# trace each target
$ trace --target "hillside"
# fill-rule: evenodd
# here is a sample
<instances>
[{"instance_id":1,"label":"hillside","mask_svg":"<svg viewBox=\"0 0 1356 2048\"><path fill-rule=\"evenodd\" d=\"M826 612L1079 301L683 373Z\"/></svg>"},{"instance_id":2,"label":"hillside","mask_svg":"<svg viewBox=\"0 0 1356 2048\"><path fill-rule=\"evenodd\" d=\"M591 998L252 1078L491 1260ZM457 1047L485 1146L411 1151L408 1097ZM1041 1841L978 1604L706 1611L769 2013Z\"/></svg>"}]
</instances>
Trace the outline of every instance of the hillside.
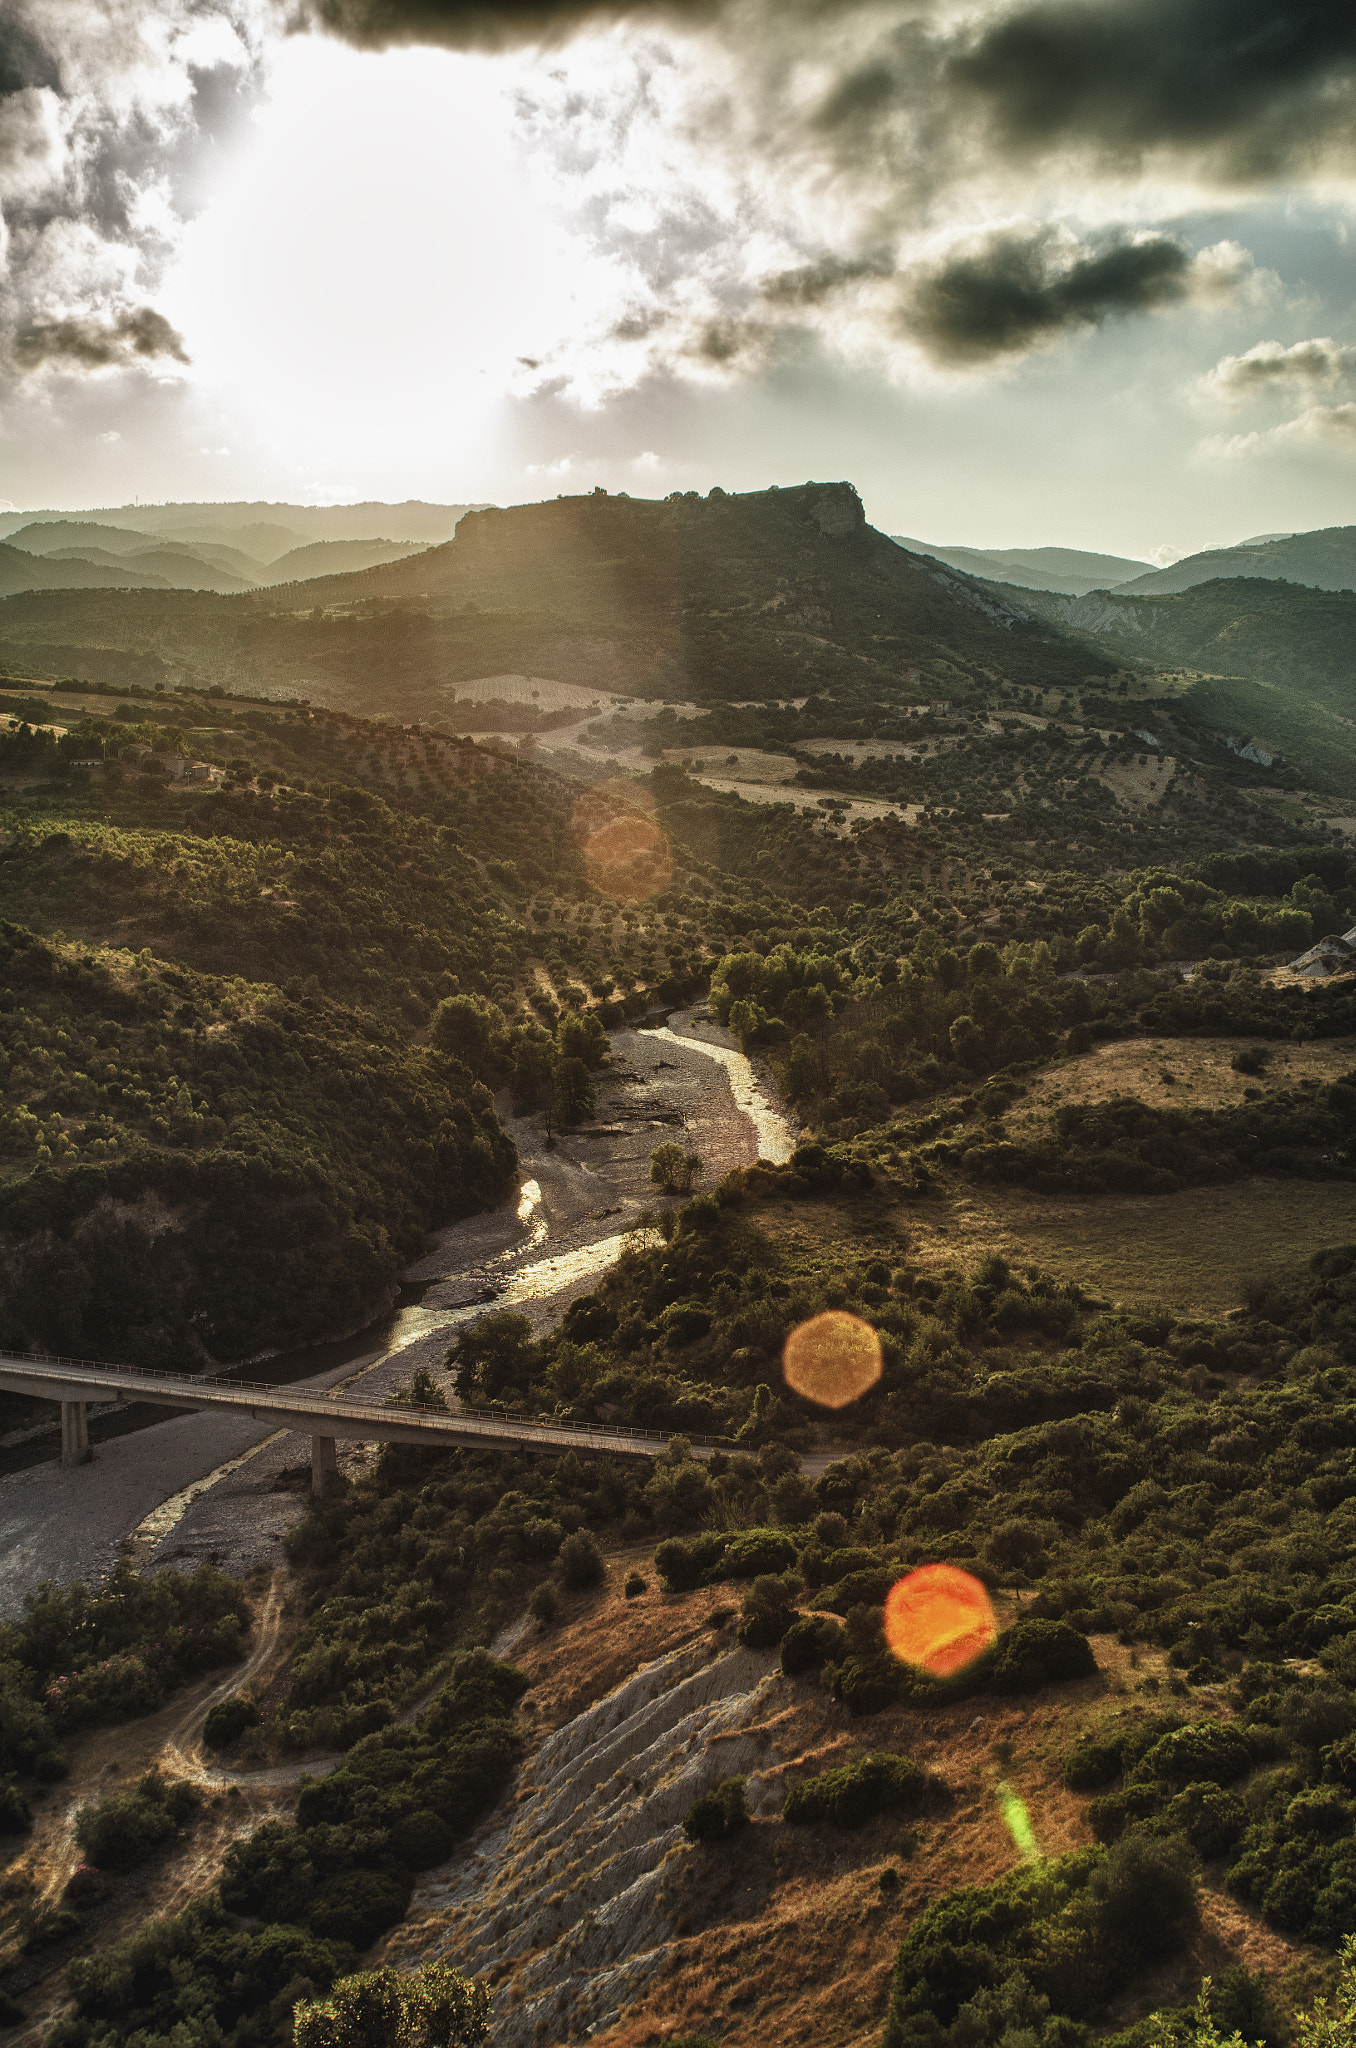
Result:
<instances>
[{"instance_id":1,"label":"hillside","mask_svg":"<svg viewBox=\"0 0 1356 2048\"><path fill-rule=\"evenodd\" d=\"M1182 591L1202 583L1235 578L1275 579L1325 590L1352 590L1356 585L1356 526L1343 526L1252 541L1193 554L1164 569L1139 574L1119 584L1120 594L1163 594Z\"/></svg>"},{"instance_id":2,"label":"hillside","mask_svg":"<svg viewBox=\"0 0 1356 2048\"><path fill-rule=\"evenodd\" d=\"M801 698L824 692L898 703L990 690L1000 682L1070 684L1113 666L955 572L910 555L869 526L849 485L809 485L792 490L647 501L594 496L466 515L451 542L381 568L225 601L191 597L24 598L0 607L0 659L19 672L189 683L307 697L357 711L440 718L463 685L516 672L624 694L718 702L744 698Z\"/></svg>"},{"instance_id":3,"label":"hillside","mask_svg":"<svg viewBox=\"0 0 1356 2048\"><path fill-rule=\"evenodd\" d=\"M33 591L68 591L112 588L146 590L169 588L169 578L152 570L139 570L125 565L119 556L103 563L78 556L46 560L8 544L0 543L0 596Z\"/></svg>"},{"instance_id":4,"label":"hillside","mask_svg":"<svg viewBox=\"0 0 1356 2048\"><path fill-rule=\"evenodd\" d=\"M1050 590L1069 595L1080 595L1097 588L1111 588L1142 576L1148 565L1135 559L1056 547L985 549L956 545L941 545L895 535L896 543L910 552L933 557L972 576L1029 589Z\"/></svg>"},{"instance_id":5,"label":"hillside","mask_svg":"<svg viewBox=\"0 0 1356 2048\"><path fill-rule=\"evenodd\" d=\"M1356 793L1356 596L1349 590L1314 590L1296 584L1250 577L1199 584L1181 594L1157 597L1101 592L1076 600L1028 593L1020 600L1035 614L1087 635L1110 652L1168 669L1201 672L1207 680L1194 684L1180 708L1206 728L1243 745L1255 738L1268 753L1281 755L1315 787L1345 796Z\"/></svg>"}]
</instances>

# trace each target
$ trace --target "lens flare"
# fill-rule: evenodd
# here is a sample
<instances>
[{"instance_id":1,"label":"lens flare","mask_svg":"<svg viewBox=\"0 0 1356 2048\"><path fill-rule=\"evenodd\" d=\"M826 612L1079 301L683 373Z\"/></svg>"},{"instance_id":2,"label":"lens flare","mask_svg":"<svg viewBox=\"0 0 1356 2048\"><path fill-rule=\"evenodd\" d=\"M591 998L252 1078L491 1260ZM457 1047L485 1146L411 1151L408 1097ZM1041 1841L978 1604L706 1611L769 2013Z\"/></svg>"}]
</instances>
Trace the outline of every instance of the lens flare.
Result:
<instances>
[{"instance_id":1,"label":"lens flare","mask_svg":"<svg viewBox=\"0 0 1356 2048\"><path fill-rule=\"evenodd\" d=\"M663 890L672 879L673 865L668 840L636 786L602 784L580 796L571 808L572 834L583 855L588 883L601 894L616 902L639 902Z\"/></svg>"},{"instance_id":2,"label":"lens flare","mask_svg":"<svg viewBox=\"0 0 1356 2048\"><path fill-rule=\"evenodd\" d=\"M953 1566L937 1564L922 1567L894 1583L885 1602L884 1628L888 1646L899 1659L937 1678L950 1676L966 1668L996 1640L997 1626L987 1590L977 1579Z\"/></svg>"},{"instance_id":3,"label":"lens flare","mask_svg":"<svg viewBox=\"0 0 1356 2048\"><path fill-rule=\"evenodd\" d=\"M855 1315L841 1310L830 1310L799 1324L787 1337L783 1352L783 1373L786 1384L794 1392L828 1409L841 1409L859 1398L880 1380L882 1369L881 1338L873 1327Z\"/></svg>"},{"instance_id":4,"label":"lens flare","mask_svg":"<svg viewBox=\"0 0 1356 2048\"><path fill-rule=\"evenodd\" d=\"M1028 1862L1041 1861L1041 1854L1028 1810L1025 1804L1006 1782L1000 1780L994 1790L1004 1821L1021 1856Z\"/></svg>"}]
</instances>

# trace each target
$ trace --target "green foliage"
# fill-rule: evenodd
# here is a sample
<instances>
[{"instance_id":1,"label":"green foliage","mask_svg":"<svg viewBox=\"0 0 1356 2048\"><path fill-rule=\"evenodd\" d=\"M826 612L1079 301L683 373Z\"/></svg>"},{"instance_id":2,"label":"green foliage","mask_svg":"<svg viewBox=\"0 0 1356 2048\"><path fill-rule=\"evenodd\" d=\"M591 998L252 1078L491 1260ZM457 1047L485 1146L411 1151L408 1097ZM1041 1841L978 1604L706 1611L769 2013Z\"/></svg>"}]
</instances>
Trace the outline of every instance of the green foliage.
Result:
<instances>
[{"instance_id":1,"label":"green foliage","mask_svg":"<svg viewBox=\"0 0 1356 2048\"><path fill-rule=\"evenodd\" d=\"M935 1800L937 1786L930 1773L907 1757L889 1754L870 1754L794 1785L787 1794L782 1817L792 1825L830 1824L844 1830L857 1829L878 1814L918 1813Z\"/></svg>"},{"instance_id":2,"label":"green foliage","mask_svg":"<svg viewBox=\"0 0 1356 2048\"><path fill-rule=\"evenodd\" d=\"M1096 1673L1096 1661L1086 1637L1067 1623L1036 1618L1018 1621L1000 1635L987 1667L988 1688L998 1694L1027 1693L1051 1684L1092 1676Z\"/></svg>"},{"instance_id":3,"label":"green foliage","mask_svg":"<svg viewBox=\"0 0 1356 2048\"><path fill-rule=\"evenodd\" d=\"M134 2041L138 2048L176 2048L211 2013L222 2048L249 2048L254 2042L284 2048L292 2041L292 2012L297 2001L322 1996L356 1961L352 1949L319 1939L294 1925L270 1925L247 1931L236 1928L212 1893L178 1915L146 1921L134 1934L70 1965L65 1983L75 2006L72 2016L58 2022L46 2038L51 2048L118 2048Z\"/></svg>"},{"instance_id":4,"label":"green foliage","mask_svg":"<svg viewBox=\"0 0 1356 2048\"><path fill-rule=\"evenodd\" d=\"M75 1836L88 1861L102 1871L127 1871L142 1863L167 1841L177 1835L196 1812L201 1800L197 1789L186 1780L166 1781L155 1771L142 1778L130 1793L113 1795L76 1811Z\"/></svg>"},{"instance_id":5,"label":"green foliage","mask_svg":"<svg viewBox=\"0 0 1356 2048\"><path fill-rule=\"evenodd\" d=\"M294 2014L294 2048L475 2048L489 2033L490 1992L487 1986L442 1962L429 1962L414 1976L403 1976L389 1966L340 1980L325 2000L299 2001Z\"/></svg>"},{"instance_id":6,"label":"green foliage","mask_svg":"<svg viewBox=\"0 0 1356 2048\"><path fill-rule=\"evenodd\" d=\"M587 1531L579 1530L566 1537L560 1548L559 1563L563 1581L572 1590L584 1590L601 1584L605 1574L605 1566L595 1538Z\"/></svg>"},{"instance_id":7,"label":"green foliage","mask_svg":"<svg viewBox=\"0 0 1356 2048\"><path fill-rule=\"evenodd\" d=\"M724 1842L736 1835L749 1824L750 1817L746 1796L746 1779L741 1776L732 1776L722 1781L716 1788L700 1797L689 1810L683 1822L684 1831L692 1842Z\"/></svg>"},{"instance_id":8,"label":"green foliage","mask_svg":"<svg viewBox=\"0 0 1356 2048\"><path fill-rule=\"evenodd\" d=\"M296 986L294 996L125 956L102 962L8 924L0 928L0 957L11 992L0 1012L0 1173L8 1154L12 1171L0 1184L0 1228L6 1277L0 1339L11 1347L118 1356L160 1366L194 1355L235 1356L266 1341L298 1341L335 1325L357 1325L373 1313L431 1222L498 1199L515 1161L486 1091L464 1069L409 1043L397 1028ZM149 1205L164 1205L184 1227L154 1232L136 1217ZM82 871L105 856L72 849Z\"/></svg>"},{"instance_id":9,"label":"green foliage","mask_svg":"<svg viewBox=\"0 0 1356 2048\"><path fill-rule=\"evenodd\" d=\"M1085 2021L1148 1960L1185 1942L1195 1919L1194 1880L1179 1845L1166 1840L1120 1845L1112 1851L1082 1850L1037 1866L1019 1867L991 1885L958 1888L928 1907L900 1945L884 2039L885 2048L945 2039L959 2048L967 2041L997 2039L973 2005L980 1995L1002 1985L1005 2003L1022 2005L1039 2024L1039 2040L1071 2041L1066 2023ZM1028 2001L1046 2000L1043 2013Z\"/></svg>"},{"instance_id":10,"label":"green foliage","mask_svg":"<svg viewBox=\"0 0 1356 2048\"><path fill-rule=\"evenodd\" d=\"M236 1694L214 1704L209 1710L204 1722L203 1739L209 1748L224 1749L234 1742L246 1731L259 1725L261 1718L259 1707L253 1699L245 1695Z\"/></svg>"}]
</instances>

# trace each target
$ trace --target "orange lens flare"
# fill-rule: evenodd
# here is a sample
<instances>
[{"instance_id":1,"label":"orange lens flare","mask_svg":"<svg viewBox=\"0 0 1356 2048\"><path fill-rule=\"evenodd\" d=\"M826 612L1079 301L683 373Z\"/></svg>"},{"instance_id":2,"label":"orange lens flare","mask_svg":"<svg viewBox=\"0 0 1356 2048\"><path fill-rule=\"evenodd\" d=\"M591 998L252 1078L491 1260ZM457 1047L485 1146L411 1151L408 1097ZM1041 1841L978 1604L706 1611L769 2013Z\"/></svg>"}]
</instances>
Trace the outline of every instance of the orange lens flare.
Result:
<instances>
[{"instance_id":1,"label":"orange lens flare","mask_svg":"<svg viewBox=\"0 0 1356 2048\"><path fill-rule=\"evenodd\" d=\"M638 790L603 784L579 797L572 808L572 834L583 855L587 880L598 892L617 902L640 902L665 888L672 878L672 857L667 838Z\"/></svg>"},{"instance_id":2,"label":"orange lens flare","mask_svg":"<svg viewBox=\"0 0 1356 2048\"><path fill-rule=\"evenodd\" d=\"M895 1583L885 1603L884 1630L889 1649L902 1661L941 1679L965 1669L996 1640L997 1626L987 1589L975 1578L954 1566L937 1564L921 1567Z\"/></svg>"},{"instance_id":3,"label":"orange lens flare","mask_svg":"<svg viewBox=\"0 0 1356 2048\"><path fill-rule=\"evenodd\" d=\"M843 1310L831 1310L820 1314L795 1327L787 1337L783 1352L783 1375L788 1388L822 1407L838 1410L856 1401L881 1379L882 1355L879 1333L862 1319Z\"/></svg>"}]
</instances>

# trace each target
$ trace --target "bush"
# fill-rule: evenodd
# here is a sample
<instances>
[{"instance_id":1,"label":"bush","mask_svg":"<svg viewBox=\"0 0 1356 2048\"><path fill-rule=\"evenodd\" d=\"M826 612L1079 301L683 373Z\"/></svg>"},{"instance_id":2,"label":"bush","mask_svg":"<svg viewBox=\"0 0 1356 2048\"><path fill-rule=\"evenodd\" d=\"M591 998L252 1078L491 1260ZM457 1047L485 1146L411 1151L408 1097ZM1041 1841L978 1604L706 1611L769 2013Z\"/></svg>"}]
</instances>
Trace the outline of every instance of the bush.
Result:
<instances>
[{"instance_id":1,"label":"bush","mask_svg":"<svg viewBox=\"0 0 1356 2048\"><path fill-rule=\"evenodd\" d=\"M557 1620L560 1609L559 1595L549 1581L544 1581L533 1589L528 1602L529 1611L543 1628L549 1627Z\"/></svg>"},{"instance_id":2,"label":"bush","mask_svg":"<svg viewBox=\"0 0 1356 2048\"><path fill-rule=\"evenodd\" d=\"M708 1579L749 1579L784 1573L793 1568L797 1562L798 1552L795 1542L786 1532L773 1528L756 1528L736 1534L724 1545L718 1568L707 1572Z\"/></svg>"},{"instance_id":3,"label":"bush","mask_svg":"<svg viewBox=\"0 0 1356 2048\"><path fill-rule=\"evenodd\" d=\"M1177 1839L1127 1834L1112 1847L1089 1888L1099 1907L1103 1934L1126 1941L1141 1958L1153 1958L1180 1946L1196 1923L1195 1871L1186 1844Z\"/></svg>"},{"instance_id":4,"label":"bush","mask_svg":"<svg viewBox=\"0 0 1356 2048\"><path fill-rule=\"evenodd\" d=\"M1198 1780L1208 1780L1220 1785L1230 1784L1248 1773L1253 1763L1247 1740L1230 1725L1200 1721L1164 1735L1148 1749L1136 1768L1135 1777L1182 1785Z\"/></svg>"},{"instance_id":5,"label":"bush","mask_svg":"<svg viewBox=\"0 0 1356 2048\"><path fill-rule=\"evenodd\" d=\"M806 1615L793 1622L781 1640L781 1667L783 1674L789 1677L820 1668L825 1662L834 1661L841 1656L845 1633L840 1624L825 1615Z\"/></svg>"},{"instance_id":6,"label":"bush","mask_svg":"<svg viewBox=\"0 0 1356 2048\"><path fill-rule=\"evenodd\" d=\"M655 1564L666 1591L681 1592L693 1590L709 1577L719 1576L714 1569L722 1558L730 1540L724 1533L710 1532L686 1539L672 1538L660 1543L655 1550Z\"/></svg>"},{"instance_id":7,"label":"bush","mask_svg":"<svg viewBox=\"0 0 1356 2048\"><path fill-rule=\"evenodd\" d=\"M738 1633L740 1643L746 1647L758 1649L772 1648L781 1642L797 1618L792 1603L797 1590L797 1581L788 1577L764 1575L755 1579L744 1599L742 1617Z\"/></svg>"},{"instance_id":8,"label":"bush","mask_svg":"<svg viewBox=\"0 0 1356 2048\"><path fill-rule=\"evenodd\" d=\"M308 1915L309 1925L323 1940L346 1943L360 1951L369 1947L378 1934L399 1922L409 1901L410 1886L387 1874L365 1870L350 1870L328 1879L319 1889Z\"/></svg>"},{"instance_id":9,"label":"bush","mask_svg":"<svg viewBox=\"0 0 1356 2048\"><path fill-rule=\"evenodd\" d=\"M596 1541L588 1532L580 1530L566 1537L559 1552L559 1562L564 1583L573 1590L581 1590L601 1584L605 1575L604 1562Z\"/></svg>"},{"instance_id":10,"label":"bush","mask_svg":"<svg viewBox=\"0 0 1356 2048\"><path fill-rule=\"evenodd\" d=\"M399 1822L391 1832L390 1845L392 1853L411 1871L418 1872L430 1869L447 1860L454 1845L452 1831L438 1815L426 1809L420 1809Z\"/></svg>"},{"instance_id":11,"label":"bush","mask_svg":"<svg viewBox=\"0 0 1356 2048\"><path fill-rule=\"evenodd\" d=\"M639 1597L647 1591L649 1583L643 1575L637 1571L633 1570L628 1575L624 1584L624 1597L629 1600Z\"/></svg>"},{"instance_id":12,"label":"bush","mask_svg":"<svg viewBox=\"0 0 1356 2048\"><path fill-rule=\"evenodd\" d=\"M215 1704L208 1712L203 1728L203 1740L210 1749L219 1750L226 1748L248 1730L260 1725L261 1718L260 1709L255 1701L244 1695L237 1694Z\"/></svg>"},{"instance_id":13,"label":"bush","mask_svg":"<svg viewBox=\"0 0 1356 2048\"><path fill-rule=\"evenodd\" d=\"M726 1779L712 1791L699 1798L689 1810L683 1823L684 1830L690 1840L697 1842L723 1841L736 1834L748 1824L750 1818L746 1795L746 1779L741 1776L733 1776Z\"/></svg>"},{"instance_id":14,"label":"bush","mask_svg":"<svg viewBox=\"0 0 1356 2048\"><path fill-rule=\"evenodd\" d=\"M815 1825L827 1822L844 1830L856 1829L878 1814L920 1811L934 1792L935 1782L925 1769L906 1757L888 1754L873 1754L801 1782L788 1792L782 1816L791 1825Z\"/></svg>"},{"instance_id":15,"label":"bush","mask_svg":"<svg viewBox=\"0 0 1356 2048\"><path fill-rule=\"evenodd\" d=\"M1198 1854L1207 1859L1223 1856L1231 1850L1243 1834L1248 1824L1247 1809L1238 1796L1209 1781L1191 1783L1171 1801L1166 1810L1168 1824L1187 1839ZM1338 1824L1344 1829L1350 1822L1350 1808L1345 1809Z\"/></svg>"},{"instance_id":16,"label":"bush","mask_svg":"<svg viewBox=\"0 0 1356 2048\"><path fill-rule=\"evenodd\" d=\"M1066 1621L1034 1619L1019 1621L1001 1635L991 1655L988 1669L989 1689L1002 1695L1033 1691L1050 1684L1096 1675L1096 1663L1089 1640Z\"/></svg>"},{"instance_id":17,"label":"bush","mask_svg":"<svg viewBox=\"0 0 1356 2048\"><path fill-rule=\"evenodd\" d=\"M102 1870L127 1871L144 1862L160 1845L175 1835L197 1810L200 1798L196 1788L185 1781L166 1781L155 1771L143 1778L130 1793L113 1796L78 1810L75 1823L76 1840L90 1861Z\"/></svg>"},{"instance_id":18,"label":"bush","mask_svg":"<svg viewBox=\"0 0 1356 2048\"><path fill-rule=\"evenodd\" d=\"M363 2048L409 2048L409 2044L426 2043L431 2048L476 2048L489 2034L490 1989L442 1962L426 1963L416 1976L404 1977L389 1966L341 1980L326 2001L299 2000L289 2032L296 2048L341 2048L341 2043Z\"/></svg>"},{"instance_id":19,"label":"bush","mask_svg":"<svg viewBox=\"0 0 1356 2048\"><path fill-rule=\"evenodd\" d=\"M1066 1759L1062 1775L1065 1786L1074 1791L1096 1791L1114 1782L1124 1769L1121 1737L1085 1735L1079 1739Z\"/></svg>"},{"instance_id":20,"label":"bush","mask_svg":"<svg viewBox=\"0 0 1356 2048\"><path fill-rule=\"evenodd\" d=\"M27 1831L31 1825L31 1814L28 1804L11 1779L0 1784L0 1836L20 1834Z\"/></svg>"}]
</instances>

